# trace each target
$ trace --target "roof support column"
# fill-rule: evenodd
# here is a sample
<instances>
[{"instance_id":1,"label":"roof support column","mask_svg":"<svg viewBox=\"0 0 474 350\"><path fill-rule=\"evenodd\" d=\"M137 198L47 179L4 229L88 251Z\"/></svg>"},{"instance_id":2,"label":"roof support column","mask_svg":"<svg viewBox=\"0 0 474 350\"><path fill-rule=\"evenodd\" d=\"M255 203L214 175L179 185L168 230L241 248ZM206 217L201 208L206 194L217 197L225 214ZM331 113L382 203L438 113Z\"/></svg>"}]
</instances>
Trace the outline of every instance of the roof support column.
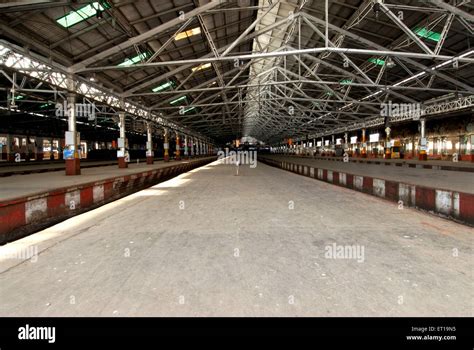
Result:
<instances>
[{"instance_id":1,"label":"roof support column","mask_svg":"<svg viewBox=\"0 0 474 350\"><path fill-rule=\"evenodd\" d=\"M78 149L78 137L76 121L76 95L72 93L67 95L67 107L65 111L68 116L68 130L65 134L65 144L64 155L66 166L66 175L80 175L81 172L80 167L80 161Z\"/></svg>"},{"instance_id":2,"label":"roof support column","mask_svg":"<svg viewBox=\"0 0 474 350\"><path fill-rule=\"evenodd\" d=\"M153 148L152 133L151 122L147 122L146 124L147 128L147 140L146 149L147 147L146 156L147 164L153 164L154 160Z\"/></svg>"},{"instance_id":3,"label":"roof support column","mask_svg":"<svg viewBox=\"0 0 474 350\"><path fill-rule=\"evenodd\" d=\"M427 152L428 146L427 148L428 143L426 137L426 119L424 118L420 118L420 140L418 158L423 161L427 160Z\"/></svg>"},{"instance_id":4,"label":"roof support column","mask_svg":"<svg viewBox=\"0 0 474 350\"><path fill-rule=\"evenodd\" d=\"M390 159L391 159L391 146L390 137L391 129L389 125L387 125L386 129L385 127L386 136L385 149L384 154L385 158Z\"/></svg>"},{"instance_id":5,"label":"roof support column","mask_svg":"<svg viewBox=\"0 0 474 350\"><path fill-rule=\"evenodd\" d=\"M365 126L362 130L362 146L361 155L364 159L365 158L367 157L366 144L366 129Z\"/></svg>"},{"instance_id":6,"label":"roof support column","mask_svg":"<svg viewBox=\"0 0 474 350\"><path fill-rule=\"evenodd\" d=\"M194 138L191 137L190 140L190 156L193 157L194 157Z\"/></svg>"},{"instance_id":7,"label":"roof support column","mask_svg":"<svg viewBox=\"0 0 474 350\"><path fill-rule=\"evenodd\" d=\"M125 125L126 117L125 112L121 111L123 112L119 112L119 121L120 133L118 141L118 147L119 149L117 153L118 163L118 167L121 168L127 168L128 166L128 162L129 160L127 156L126 141L126 134Z\"/></svg>"},{"instance_id":8,"label":"roof support column","mask_svg":"<svg viewBox=\"0 0 474 350\"><path fill-rule=\"evenodd\" d=\"M184 137L184 155L185 159L187 159L189 154L188 149L188 138L186 134Z\"/></svg>"},{"instance_id":9,"label":"roof support column","mask_svg":"<svg viewBox=\"0 0 474 350\"><path fill-rule=\"evenodd\" d=\"M178 132L176 132L176 144L175 159L177 160L181 160L180 149L180 136Z\"/></svg>"},{"instance_id":10,"label":"roof support column","mask_svg":"<svg viewBox=\"0 0 474 350\"><path fill-rule=\"evenodd\" d=\"M169 148L168 131L165 127L164 129L164 142L163 146L164 150L164 161L167 162L169 161Z\"/></svg>"}]
</instances>

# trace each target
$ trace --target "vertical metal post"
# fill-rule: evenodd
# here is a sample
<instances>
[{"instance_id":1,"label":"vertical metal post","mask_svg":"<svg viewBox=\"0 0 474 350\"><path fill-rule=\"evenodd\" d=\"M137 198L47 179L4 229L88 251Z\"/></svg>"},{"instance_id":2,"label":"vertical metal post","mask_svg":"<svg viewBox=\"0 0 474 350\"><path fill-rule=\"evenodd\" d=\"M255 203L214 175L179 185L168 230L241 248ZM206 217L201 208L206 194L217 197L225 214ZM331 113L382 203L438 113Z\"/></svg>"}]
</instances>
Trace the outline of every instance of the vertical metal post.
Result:
<instances>
[{"instance_id":1,"label":"vertical metal post","mask_svg":"<svg viewBox=\"0 0 474 350\"><path fill-rule=\"evenodd\" d=\"M80 175L81 172L80 167L80 161L78 149L77 135L76 114L76 95L73 93L69 93L67 97L67 105L64 112L67 113L68 119L68 130L65 136L65 148L63 151L64 156L66 165L66 175ZM70 90L73 90L73 86L70 86Z\"/></svg>"},{"instance_id":2,"label":"vertical metal post","mask_svg":"<svg viewBox=\"0 0 474 350\"><path fill-rule=\"evenodd\" d=\"M175 159L177 160L181 160L180 151L180 137L178 132L176 132L176 146Z\"/></svg>"},{"instance_id":3,"label":"vertical metal post","mask_svg":"<svg viewBox=\"0 0 474 350\"><path fill-rule=\"evenodd\" d=\"M126 159L127 155L126 142L126 132L125 127L126 117L125 112L119 112L119 116L120 136L118 141L118 145L120 149L118 153L118 164L119 168L127 168L128 166L128 159Z\"/></svg>"},{"instance_id":4,"label":"vertical metal post","mask_svg":"<svg viewBox=\"0 0 474 350\"><path fill-rule=\"evenodd\" d=\"M164 130L164 142L163 146L164 150L164 161L167 162L169 161L169 144L168 135L168 131L165 127Z\"/></svg>"},{"instance_id":5,"label":"vertical metal post","mask_svg":"<svg viewBox=\"0 0 474 350\"><path fill-rule=\"evenodd\" d=\"M147 122L146 124L147 128L147 147L146 156L147 164L153 164L154 158L153 150L152 131L151 122Z\"/></svg>"}]
</instances>

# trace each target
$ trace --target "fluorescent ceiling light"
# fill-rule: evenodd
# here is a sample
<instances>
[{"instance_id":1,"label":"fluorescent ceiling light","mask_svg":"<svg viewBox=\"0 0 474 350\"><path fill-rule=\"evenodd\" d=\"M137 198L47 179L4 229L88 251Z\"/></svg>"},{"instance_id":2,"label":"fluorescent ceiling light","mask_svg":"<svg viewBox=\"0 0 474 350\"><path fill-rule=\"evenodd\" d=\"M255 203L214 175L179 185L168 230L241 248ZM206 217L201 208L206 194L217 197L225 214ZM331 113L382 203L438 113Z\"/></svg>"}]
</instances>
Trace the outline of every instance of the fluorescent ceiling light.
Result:
<instances>
[{"instance_id":1,"label":"fluorescent ceiling light","mask_svg":"<svg viewBox=\"0 0 474 350\"><path fill-rule=\"evenodd\" d=\"M189 108L185 110L184 109L184 114L185 114L195 109L195 107L190 107L192 108Z\"/></svg>"},{"instance_id":2,"label":"fluorescent ceiling light","mask_svg":"<svg viewBox=\"0 0 474 350\"><path fill-rule=\"evenodd\" d=\"M137 63L143 60L148 57L148 53L146 52L145 52L133 57L125 59L124 62L121 63L117 66L129 66Z\"/></svg>"},{"instance_id":3,"label":"fluorescent ceiling light","mask_svg":"<svg viewBox=\"0 0 474 350\"><path fill-rule=\"evenodd\" d=\"M173 81L169 81L167 82L162 84L152 89L153 92L159 92L170 88L174 86L174 82Z\"/></svg>"},{"instance_id":4,"label":"fluorescent ceiling light","mask_svg":"<svg viewBox=\"0 0 474 350\"><path fill-rule=\"evenodd\" d=\"M182 32L178 33L175 38L175 42L176 41L190 37L201 33L201 28L199 27L198 27Z\"/></svg>"},{"instance_id":5,"label":"fluorescent ceiling light","mask_svg":"<svg viewBox=\"0 0 474 350\"><path fill-rule=\"evenodd\" d=\"M57 19L56 22L62 26L68 28L74 25L92 17L97 14L97 10L102 11L106 8L110 7L106 2L102 2L102 6L99 2L92 2L92 3L78 9L79 10L72 11L68 14L64 16Z\"/></svg>"},{"instance_id":6,"label":"fluorescent ceiling light","mask_svg":"<svg viewBox=\"0 0 474 350\"><path fill-rule=\"evenodd\" d=\"M172 104L173 105L178 103L187 99L187 96L183 96L181 97L180 97L170 102L170 104Z\"/></svg>"},{"instance_id":7,"label":"fluorescent ceiling light","mask_svg":"<svg viewBox=\"0 0 474 350\"><path fill-rule=\"evenodd\" d=\"M207 64L202 64L196 67L192 68L193 73L194 71L198 71L209 68L211 65L211 63L205 63Z\"/></svg>"}]
</instances>

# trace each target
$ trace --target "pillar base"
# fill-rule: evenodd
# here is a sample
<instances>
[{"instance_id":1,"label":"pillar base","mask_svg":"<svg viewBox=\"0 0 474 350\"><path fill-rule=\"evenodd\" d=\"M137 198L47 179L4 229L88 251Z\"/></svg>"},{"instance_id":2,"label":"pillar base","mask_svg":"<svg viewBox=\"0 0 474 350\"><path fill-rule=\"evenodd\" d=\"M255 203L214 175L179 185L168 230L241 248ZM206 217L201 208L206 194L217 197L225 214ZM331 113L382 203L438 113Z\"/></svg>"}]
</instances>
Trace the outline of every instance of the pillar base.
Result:
<instances>
[{"instance_id":1,"label":"pillar base","mask_svg":"<svg viewBox=\"0 0 474 350\"><path fill-rule=\"evenodd\" d=\"M81 174L80 163L80 159L78 158L74 158L76 159L67 159L65 160L66 170L66 175L71 176L75 175L79 175Z\"/></svg>"},{"instance_id":2,"label":"pillar base","mask_svg":"<svg viewBox=\"0 0 474 350\"><path fill-rule=\"evenodd\" d=\"M170 160L169 155L165 155L164 157L164 161L167 162L171 161Z\"/></svg>"},{"instance_id":3,"label":"pillar base","mask_svg":"<svg viewBox=\"0 0 474 350\"><path fill-rule=\"evenodd\" d=\"M180 161L181 159L181 157L179 155L175 157L176 162L177 161Z\"/></svg>"},{"instance_id":4,"label":"pillar base","mask_svg":"<svg viewBox=\"0 0 474 350\"><path fill-rule=\"evenodd\" d=\"M422 161L426 161L427 159L427 154L425 153L423 154L418 154L418 160Z\"/></svg>"},{"instance_id":5,"label":"pillar base","mask_svg":"<svg viewBox=\"0 0 474 350\"><path fill-rule=\"evenodd\" d=\"M125 157L118 157L118 167L121 168L128 168L128 164L125 160Z\"/></svg>"},{"instance_id":6,"label":"pillar base","mask_svg":"<svg viewBox=\"0 0 474 350\"><path fill-rule=\"evenodd\" d=\"M154 163L154 158L150 156L147 156L146 158L146 162L149 166L150 165Z\"/></svg>"}]
</instances>

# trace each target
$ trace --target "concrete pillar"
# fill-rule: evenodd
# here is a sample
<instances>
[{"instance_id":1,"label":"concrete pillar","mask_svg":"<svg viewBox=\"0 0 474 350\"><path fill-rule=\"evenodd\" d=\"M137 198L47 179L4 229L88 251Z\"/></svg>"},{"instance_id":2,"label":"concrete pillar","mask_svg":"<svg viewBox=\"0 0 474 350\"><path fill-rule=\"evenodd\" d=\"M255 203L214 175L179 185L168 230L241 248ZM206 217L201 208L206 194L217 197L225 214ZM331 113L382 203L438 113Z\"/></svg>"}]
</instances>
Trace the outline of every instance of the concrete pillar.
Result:
<instances>
[{"instance_id":1,"label":"concrete pillar","mask_svg":"<svg viewBox=\"0 0 474 350\"><path fill-rule=\"evenodd\" d=\"M362 131L362 147L361 154L364 159L367 155L366 146L365 148L366 138L366 128L363 128Z\"/></svg>"},{"instance_id":2,"label":"concrete pillar","mask_svg":"<svg viewBox=\"0 0 474 350\"><path fill-rule=\"evenodd\" d=\"M200 142L197 138L196 141L196 156L199 156L200 154L199 150Z\"/></svg>"},{"instance_id":3,"label":"concrete pillar","mask_svg":"<svg viewBox=\"0 0 474 350\"><path fill-rule=\"evenodd\" d=\"M126 158L126 154L127 150L125 146L126 146L126 139L125 120L126 120L125 116L125 112L119 112L119 120L120 134L118 142L119 151L118 152L118 164L119 168L126 168L128 167L128 163Z\"/></svg>"},{"instance_id":4,"label":"concrete pillar","mask_svg":"<svg viewBox=\"0 0 474 350\"><path fill-rule=\"evenodd\" d=\"M80 167L80 162L78 150L77 134L76 121L76 107L75 109L76 95L74 94L69 94L67 97L68 130L66 133L65 138L66 145L65 146L65 151L66 175L80 175L81 172Z\"/></svg>"},{"instance_id":5,"label":"concrete pillar","mask_svg":"<svg viewBox=\"0 0 474 350\"><path fill-rule=\"evenodd\" d=\"M146 127L147 125L147 147L146 156L147 164L153 164L154 160L153 145L152 137L151 124L150 122L147 122Z\"/></svg>"},{"instance_id":6,"label":"concrete pillar","mask_svg":"<svg viewBox=\"0 0 474 350\"><path fill-rule=\"evenodd\" d=\"M427 156L428 144L426 137L426 119L421 117L420 122L420 139L419 152L418 156L419 160L423 161L427 160Z\"/></svg>"},{"instance_id":7,"label":"concrete pillar","mask_svg":"<svg viewBox=\"0 0 474 350\"><path fill-rule=\"evenodd\" d=\"M175 159L177 160L181 160L180 149L180 137L178 132L176 132L176 146Z\"/></svg>"},{"instance_id":8,"label":"concrete pillar","mask_svg":"<svg viewBox=\"0 0 474 350\"><path fill-rule=\"evenodd\" d=\"M190 141L190 156L193 157L194 157L194 140L191 136Z\"/></svg>"},{"instance_id":9,"label":"concrete pillar","mask_svg":"<svg viewBox=\"0 0 474 350\"><path fill-rule=\"evenodd\" d=\"M332 138L332 142L331 140L332 145L331 146L332 152L332 156L336 155L335 154L335 136L333 133Z\"/></svg>"},{"instance_id":10,"label":"concrete pillar","mask_svg":"<svg viewBox=\"0 0 474 350\"><path fill-rule=\"evenodd\" d=\"M186 134L184 137L184 156L187 160L188 156L188 138Z\"/></svg>"},{"instance_id":11,"label":"concrete pillar","mask_svg":"<svg viewBox=\"0 0 474 350\"><path fill-rule=\"evenodd\" d=\"M391 159L391 150L390 135L391 129L388 125L385 129L386 135L385 150L384 155L386 159Z\"/></svg>"},{"instance_id":12,"label":"concrete pillar","mask_svg":"<svg viewBox=\"0 0 474 350\"><path fill-rule=\"evenodd\" d=\"M167 162L169 161L169 141L168 137L169 137L168 131L165 127L164 132L164 145L163 143L164 151L164 161Z\"/></svg>"}]
</instances>

